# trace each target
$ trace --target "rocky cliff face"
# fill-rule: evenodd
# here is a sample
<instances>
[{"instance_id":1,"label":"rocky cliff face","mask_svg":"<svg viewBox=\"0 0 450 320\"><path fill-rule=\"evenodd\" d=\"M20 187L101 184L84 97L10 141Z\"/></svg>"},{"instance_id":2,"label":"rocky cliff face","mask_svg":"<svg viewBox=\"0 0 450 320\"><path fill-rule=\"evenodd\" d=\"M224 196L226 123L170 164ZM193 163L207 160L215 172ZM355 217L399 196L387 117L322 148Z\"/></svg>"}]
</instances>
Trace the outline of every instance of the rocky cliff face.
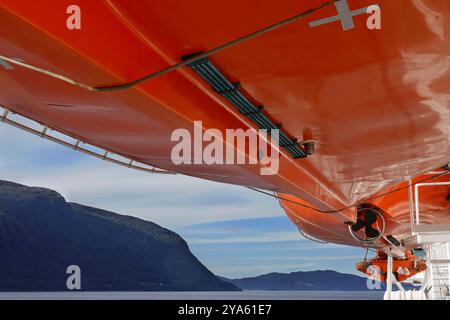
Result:
<instances>
[{"instance_id":1,"label":"rocky cliff face","mask_svg":"<svg viewBox=\"0 0 450 320\"><path fill-rule=\"evenodd\" d=\"M176 290L195 291L238 290L233 284L223 282L214 275L193 256L184 240L177 234L150 222L73 203L67 203L63 197L54 191L42 188L29 187L9 182L0 181L0 291L50 291L67 290L66 283L68 276L65 271L69 265L78 265L81 269L81 278L82 290L104 291L135 290L167 291Z\"/></svg>"}]
</instances>

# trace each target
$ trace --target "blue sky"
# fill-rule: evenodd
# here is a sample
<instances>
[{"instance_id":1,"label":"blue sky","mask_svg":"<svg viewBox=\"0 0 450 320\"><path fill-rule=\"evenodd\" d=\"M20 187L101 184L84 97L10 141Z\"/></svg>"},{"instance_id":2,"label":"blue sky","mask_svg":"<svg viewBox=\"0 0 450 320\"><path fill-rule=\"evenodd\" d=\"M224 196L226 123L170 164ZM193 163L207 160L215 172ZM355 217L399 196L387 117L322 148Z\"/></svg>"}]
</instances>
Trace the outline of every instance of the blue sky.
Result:
<instances>
[{"instance_id":1,"label":"blue sky","mask_svg":"<svg viewBox=\"0 0 450 320\"><path fill-rule=\"evenodd\" d=\"M185 238L194 254L215 274L233 278L258 275L269 272L287 272L326 269L357 274L354 267L364 256L364 249L328 244L320 244L304 239L286 216L276 200L241 187L212 182L180 175L174 176L152 175L120 167L88 156L26 133L0 122L0 179L12 181L32 186L39 186L54 189L63 195L67 200L149 220L175 231Z\"/></svg>"}]
</instances>

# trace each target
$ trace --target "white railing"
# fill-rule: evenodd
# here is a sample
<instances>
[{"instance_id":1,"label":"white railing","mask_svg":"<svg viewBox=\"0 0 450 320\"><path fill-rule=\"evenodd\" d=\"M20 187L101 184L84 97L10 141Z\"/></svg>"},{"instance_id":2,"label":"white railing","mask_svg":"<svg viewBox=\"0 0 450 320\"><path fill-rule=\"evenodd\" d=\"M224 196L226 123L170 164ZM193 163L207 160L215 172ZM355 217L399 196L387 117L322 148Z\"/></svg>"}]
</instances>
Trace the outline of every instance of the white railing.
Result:
<instances>
[{"instance_id":1,"label":"white railing","mask_svg":"<svg viewBox=\"0 0 450 320\"><path fill-rule=\"evenodd\" d=\"M414 197L412 190L412 182L410 179L409 197L411 228L412 235L416 237L418 243L427 243L450 242L450 224L425 224L421 223L420 196L419 192L421 188L428 187L450 186L450 181L438 182L418 183L414 185Z\"/></svg>"},{"instance_id":2,"label":"white railing","mask_svg":"<svg viewBox=\"0 0 450 320\"><path fill-rule=\"evenodd\" d=\"M399 287L400 291L392 291L392 283L395 283L395 277L391 274L392 263L388 262L388 284L385 299L430 299L434 300L449 299L450 295L449 291L450 285L450 224L430 224L421 222L420 207L420 199L419 192L421 188L428 187L450 186L450 181L444 182L438 182L418 183L414 185L411 178L409 181L409 201L412 238L414 242L422 246L426 254L427 265L421 289L417 291L404 291ZM445 175L444 171L438 172L430 172L429 174Z\"/></svg>"},{"instance_id":3,"label":"white railing","mask_svg":"<svg viewBox=\"0 0 450 320\"><path fill-rule=\"evenodd\" d=\"M414 199L415 201L415 225L420 225L420 207L419 192L419 188L429 186L450 186L450 181L448 182L437 182L421 183L415 184L415 195Z\"/></svg>"},{"instance_id":4,"label":"white railing","mask_svg":"<svg viewBox=\"0 0 450 320\"><path fill-rule=\"evenodd\" d=\"M450 247L448 242L446 243L441 243L429 245L427 252L428 259L427 264L429 275L429 285L430 289L429 292L431 300L446 300L450 299L450 294L449 290L450 286Z\"/></svg>"}]
</instances>

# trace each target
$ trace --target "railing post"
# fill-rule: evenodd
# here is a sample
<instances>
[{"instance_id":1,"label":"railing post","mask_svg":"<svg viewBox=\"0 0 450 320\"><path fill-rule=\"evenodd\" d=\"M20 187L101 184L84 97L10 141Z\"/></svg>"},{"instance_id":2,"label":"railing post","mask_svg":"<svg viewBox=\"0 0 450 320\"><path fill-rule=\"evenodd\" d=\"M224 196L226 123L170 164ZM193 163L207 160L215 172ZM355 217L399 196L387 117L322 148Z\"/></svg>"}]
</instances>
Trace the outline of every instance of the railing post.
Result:
<instances>
[{"instance_id":1,"label":"railing post","mask_svg":"<svg viewBox=\"0 0 450 320\"><path fill-rule=\"evenodd\" d=\"M392 291L392 290L393 278L392 280L393 275L392 271L393 267L393 257L390 255L388 255L387 260L387 288L386 292L389 299L390 299Z\"/></svg>"},{"instance_id":2,"label":"railing post","mask_svg":"<svg viewBox=\"0 0 450 320\"><path fill-rule=\"evenodd\" d=\"M410 211L411 229L411 233L414 234L415 232L415 220L414 216L413 191L413 181L411 177L410 176L408 180L409 186L408 190L409 196L409 205Z\"/></svg>"}]
</instances>

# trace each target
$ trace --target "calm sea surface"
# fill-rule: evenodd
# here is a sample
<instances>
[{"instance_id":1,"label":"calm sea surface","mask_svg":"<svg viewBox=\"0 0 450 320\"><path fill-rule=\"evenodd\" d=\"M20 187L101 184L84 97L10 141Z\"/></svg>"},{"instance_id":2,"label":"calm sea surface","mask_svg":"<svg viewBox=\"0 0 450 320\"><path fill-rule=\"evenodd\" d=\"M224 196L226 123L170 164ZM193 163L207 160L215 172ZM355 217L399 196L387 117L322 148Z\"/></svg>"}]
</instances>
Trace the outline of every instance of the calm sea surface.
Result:
<instances>
[{"instance_id":1,"label":"calm sea surface","mask_svg":"<svg viewBox=\"0 0 450 320\"><path fill-rule=\"evenodd\" d=\"M31 299L58 300L62 299L77 300L382 300L384 291L367 291L363 292L347 291L244 291L240 292L30 292L0 293L0 300L8 300L12 299L16 300Z\"/></svg>"}]
</instances>

